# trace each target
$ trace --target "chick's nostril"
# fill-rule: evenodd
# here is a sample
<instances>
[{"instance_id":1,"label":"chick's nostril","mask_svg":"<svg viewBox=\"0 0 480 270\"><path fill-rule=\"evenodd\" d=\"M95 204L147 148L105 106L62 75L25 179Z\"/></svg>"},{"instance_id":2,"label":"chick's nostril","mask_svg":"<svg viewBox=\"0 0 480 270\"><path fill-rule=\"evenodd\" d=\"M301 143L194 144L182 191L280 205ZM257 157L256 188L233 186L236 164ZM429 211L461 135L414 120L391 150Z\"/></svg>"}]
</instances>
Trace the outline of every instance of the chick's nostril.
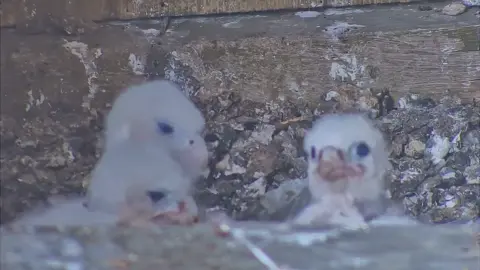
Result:
<instances>
[{"instance_id":1,"label":"chick's nostril","mask_svg":"<svg viewBox=\"0 0 480 270\"><path fill-rule=\"evenodd\" d=\"M191 145L193 145L194 144L194 140L190 140L189 143Z\"/></svg>"}]
</instances>

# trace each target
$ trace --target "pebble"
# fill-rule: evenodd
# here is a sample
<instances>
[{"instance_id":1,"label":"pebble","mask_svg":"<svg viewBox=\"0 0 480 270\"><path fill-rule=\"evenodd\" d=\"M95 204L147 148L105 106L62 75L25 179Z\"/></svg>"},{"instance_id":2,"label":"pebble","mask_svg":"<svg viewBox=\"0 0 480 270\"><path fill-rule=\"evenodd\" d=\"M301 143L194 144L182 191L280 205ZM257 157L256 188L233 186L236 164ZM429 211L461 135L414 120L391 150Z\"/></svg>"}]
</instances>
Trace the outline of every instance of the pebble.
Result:
<instances>
[{"instance_id":1,"label":"pebble","mask_svg":"<svg viewBox=\"0 0 480 270\"><path fill-rule=\"evenodd\" d=\"M479 185L480 183L480 165L476 164L477 165L472 165L465 168L465 170L464 175L468 184L475 184Z\"/></svg>"},{"instance_id":2,"label":"pebble","mask_svg":"<svg viewBox=\"0 0 480 270\"><path fill-rule=\"evenodd\" d=\"M461 14L465 12L466 10L466 6L461 3L451 3L443 8L442 13L446 15L452 16L456 16Z\"/></svg>"},{"instance_id":3,"label":"pebble","mask_svg":"<svg viewBox=\"0 0 480 270\"><path fill-rule=\"evenodd\" d=\"M428 5L420 5L418 8L419 11L429 11L434 9L430 6Z\"/></svg>"},{"instance_id":4,"label":"pebble","mask_svg":"<svg viewBox=\"0 0 480 270\"><path fill-rule=\"evenodd\" d=\"M405 154L410 157L419 158L421 158L426 148L426 144L418 140L412 140L406 145L405 150Z\"/></svg>"},{"instance_id":5,"label":"pebble","mask_svg":"<svg viewBox=\"0 0 480 270\"><path fill-rule=\"evenodd\" d=\"M457 176L455 170L452 170L454 169L447 167L445 167L440 170L440 174L442 178L442 179L446 180L450 179L458 177Z\"/></svg>"},{"instance_id":6,"label":"pebble","mask_svg":"<svg viewBox=\"0 0 480 270\"><path fill-rule=\"evenodd\" d=\"M448 139L440 136L434 133L433 135L427 142L428 145L432 145L429 147L428 152L431 156L431 158L434 164L438 164L442 163L442 160L444 162L443 158L447 155L450 149L450 143Z\"/></svg>"}]
</instances>

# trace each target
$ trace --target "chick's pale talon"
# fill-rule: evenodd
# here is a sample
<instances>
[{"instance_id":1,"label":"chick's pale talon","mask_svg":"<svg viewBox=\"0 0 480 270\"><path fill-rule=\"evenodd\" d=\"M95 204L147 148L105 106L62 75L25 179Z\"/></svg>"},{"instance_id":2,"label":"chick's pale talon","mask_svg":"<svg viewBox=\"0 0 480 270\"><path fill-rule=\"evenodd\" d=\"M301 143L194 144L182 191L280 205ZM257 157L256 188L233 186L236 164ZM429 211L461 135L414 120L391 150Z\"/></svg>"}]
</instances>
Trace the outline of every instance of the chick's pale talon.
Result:
<instances>
[{"instance_id":1,"label":"chick's pale talon","mask_svg":"<svg viewBox=\"0 0 480 270\"><path fill-rule=\"evenodd\" d=\"M188 210L184 201L178 203L178 211L168 211L159 213L154 215L151 219L155 224L159 224L182 225L192 225L199 222L198 216L191 214Z\"/></svg>"}]
</instances>

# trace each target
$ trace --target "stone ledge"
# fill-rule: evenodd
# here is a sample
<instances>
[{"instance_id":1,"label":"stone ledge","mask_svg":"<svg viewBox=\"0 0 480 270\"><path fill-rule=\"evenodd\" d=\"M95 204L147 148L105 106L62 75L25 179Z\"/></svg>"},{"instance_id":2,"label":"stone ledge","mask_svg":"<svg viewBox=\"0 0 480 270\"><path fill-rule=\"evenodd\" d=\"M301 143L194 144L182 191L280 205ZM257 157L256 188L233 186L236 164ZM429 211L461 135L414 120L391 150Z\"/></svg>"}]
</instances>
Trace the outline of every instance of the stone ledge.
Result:
<instances>
[{"instance_id":1,"label":"stone ledge","mask_svg":"<svg viewBox=\"0 0 480 270\"><path fill-rule=\"evenodd\" d=\"M240 269L265 269L241 243L215 235L210 225L199 225L190 228L164 227L153 230L146 230L127 228L71 228L62 230L38 231L34 233L1 231L1 269L33 269L37 270L58 269L113 269ZM278 234L270 225L238 223L237 228L247 228L246 233L255 242L278 264L301 270L316 269L334 270L339 267L374 270L394 269L401 270L430 270L477 269L480 256L480 249L476 244L471 228L455 226L441 226L433 227L421 225L403 225L373 227L369 232L346 232L336 235L332 233L325 233L326 239L319 238L311 244L304 244L307 238L315 239L311 230L309 234ZM275 235L274 239L264 237L270 234Z\"/></svg>"}]
</instances>

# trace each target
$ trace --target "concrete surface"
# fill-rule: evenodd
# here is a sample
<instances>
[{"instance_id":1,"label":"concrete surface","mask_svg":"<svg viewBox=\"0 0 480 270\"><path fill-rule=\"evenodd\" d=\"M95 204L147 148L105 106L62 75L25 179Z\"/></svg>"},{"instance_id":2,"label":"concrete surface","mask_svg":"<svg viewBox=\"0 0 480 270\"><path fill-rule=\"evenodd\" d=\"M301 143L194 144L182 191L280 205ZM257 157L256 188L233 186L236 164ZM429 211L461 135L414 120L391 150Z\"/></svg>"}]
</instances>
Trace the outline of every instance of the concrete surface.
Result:
<instances>
[{"instance_id":1,"label":"concrete surface","mask_svg":"<svg viewBox=\"0 0 480 270\"><path fill-rule=\"evenodd\" d=\"M30 269L39 270L62 269L89 269L93 270L108 269L200 269L263 269L280 270L280 268L269 268L261 264L242 243L231 238L218 237L209 225L199 225L191 228L166 227L155 230L145 230L130 228L70 228L29 231L1 231L1 261L2 269ZM280 232L271 225L259 225L253 226L236 224L248 238L265 252L281 269L312 270L318 269L331 270L337 269L400 270L425 270L478 269L480 258L480 250L469 228L456 226L434 227L417 225L377 226L366 232L347 232L319 231L315 233L306 231Z\"/></svg>"}]
</instances>

